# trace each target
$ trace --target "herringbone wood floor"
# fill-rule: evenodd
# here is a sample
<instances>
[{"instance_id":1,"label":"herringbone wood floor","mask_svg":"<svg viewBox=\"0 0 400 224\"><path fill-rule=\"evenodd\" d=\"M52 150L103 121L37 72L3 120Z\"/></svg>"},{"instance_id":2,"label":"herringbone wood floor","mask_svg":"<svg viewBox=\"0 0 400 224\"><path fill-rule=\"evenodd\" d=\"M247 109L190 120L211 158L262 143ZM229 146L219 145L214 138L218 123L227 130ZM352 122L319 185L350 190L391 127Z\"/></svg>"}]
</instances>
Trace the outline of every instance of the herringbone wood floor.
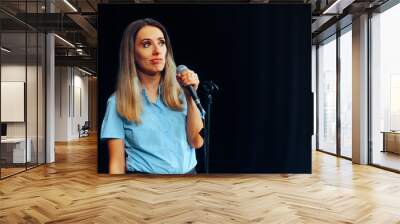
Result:
<instances>
[{"instance_id":1,"label":"herringbone wood floor","mask_svg":"<svg viewBox=\"0 0 400 224\"><path fill-rule=\"evenodd\" d=\"M400 223L400 175L372 167L355 165L348 161L318 152L313 152L313 175L291 175L287 177L279 175L204 175L179 177L173 176L119 176L97 175L96 170L96 141L91 137L70 143L56 144L56 163L40 167L7 179L0 181L0 223L214 223L356 223Z\"/></svg>"}]
</instances>

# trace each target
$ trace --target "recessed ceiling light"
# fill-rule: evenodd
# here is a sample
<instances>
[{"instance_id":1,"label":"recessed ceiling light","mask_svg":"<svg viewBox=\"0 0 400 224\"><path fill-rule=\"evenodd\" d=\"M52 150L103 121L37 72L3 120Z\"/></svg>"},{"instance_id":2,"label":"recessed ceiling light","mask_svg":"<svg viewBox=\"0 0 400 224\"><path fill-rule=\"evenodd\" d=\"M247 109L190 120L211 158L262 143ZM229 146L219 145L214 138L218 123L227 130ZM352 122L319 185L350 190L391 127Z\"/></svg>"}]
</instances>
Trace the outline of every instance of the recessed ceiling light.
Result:
<instances>
[{"instance_id":1,"label":"recessed ceiling light","mask_svg":"<svg viewBox=\"0 0 400 224\"><path fill-rule=\"evenodd\" d=\"M3 51L7 53L10 53L12 51L4 47L1 47L1 51Z\"/></svg>"},{"instance_id":2,"label":"recessed ceiling light","mask_svg":"<svg viewBox=\"0 0 400 224\"><path fill-rule=\"evenodd\" d=\"M91 73L89 73L89 72L78 67L77 66L78 70L79 70L84 73L90 76L93 74Z\"/></svg>"},{"instance_id":3,"label":"recessed ceiling light","mask_svg":"<svg viewBox=\"0 0 400 224\"><path fill-rule=\"evenodd\" d=\"M343 13L343 9L347 7L356 0L335 0L328 8L324 10L322 14L341 14Z\"/></svg>"},{"instance_id":4,"label":"recessed ceiling light","mask_svg":"<svg viewBox=\"0 0 400 224\"><path fill-rule=\"evenodd\" d=\"M60 36L56 34L53 35L68 45L74 48L75 48L75 45L74 45L70 42Z\"/></svg>"},{"instance_id":5,"label":"recessed ceiling light","mask_svg":"<svg viewBox=\"0 0 400 224\"><path fill-rule=\"evenodd\" d=\"M69 0L63 0L73 11L78 12L78 10L69 2L67 1Z\"/></svg>"}]
</instances>

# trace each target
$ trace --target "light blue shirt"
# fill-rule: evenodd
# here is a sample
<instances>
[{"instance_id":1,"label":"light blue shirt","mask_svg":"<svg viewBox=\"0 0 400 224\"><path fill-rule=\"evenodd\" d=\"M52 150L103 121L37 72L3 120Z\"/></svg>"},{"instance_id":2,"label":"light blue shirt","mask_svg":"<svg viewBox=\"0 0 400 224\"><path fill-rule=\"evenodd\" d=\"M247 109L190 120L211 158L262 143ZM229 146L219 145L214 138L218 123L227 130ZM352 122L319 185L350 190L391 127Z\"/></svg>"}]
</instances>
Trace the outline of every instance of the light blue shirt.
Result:
<instances>
[{"instance_id":1,"label":"light blue shirt","mask_svg":"<svg viewBox=\"0 0 400 224\"><path fill-rule=\"evenodd\" d=\"M116 109L116 99L113 94L108 100L107 109L102 123L100 140L115 139L123 139L125 144L126 162L126 169L129 171L136 171L160 174L182 174L191 171L197 164L195 149L190 146L187 140L186 127L187 104L184 100L184 111L176 111L172 110L164 104L160 96L160 88L156 103L151 103L144 88L141 91L142 95L143 111L141 115L142 124L137 125L133 122L128 121L124 118L120 116Z\"/></svg>"}]
</instances>

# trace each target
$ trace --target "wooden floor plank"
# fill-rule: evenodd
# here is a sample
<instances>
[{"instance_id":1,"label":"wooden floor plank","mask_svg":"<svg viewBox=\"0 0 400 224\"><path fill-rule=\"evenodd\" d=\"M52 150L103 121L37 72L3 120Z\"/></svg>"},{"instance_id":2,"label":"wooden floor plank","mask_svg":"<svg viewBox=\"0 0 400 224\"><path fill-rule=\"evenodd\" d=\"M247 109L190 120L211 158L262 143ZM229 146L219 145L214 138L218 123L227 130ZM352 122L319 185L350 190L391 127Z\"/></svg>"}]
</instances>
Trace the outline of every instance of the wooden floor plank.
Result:
<instances>
[{"instance_id":1,"label":"wooden floor plank","mask_svg":"<svg viewBox=\"0 0 400 224\"><path fill-rule=\"evenodd\" d=\"M45 165L0 181L0 223L213 223L400 223L400 175L373 167L353 164L347 160L337 158L320 152L313 152L313 174L302 174L285 176L277 174L222 174L187 176L171 176L121 175L111 176L97 173L97 148L96 138L92 136L78 141L56 144L56 163Z\"/></svg>"}]
</instances>

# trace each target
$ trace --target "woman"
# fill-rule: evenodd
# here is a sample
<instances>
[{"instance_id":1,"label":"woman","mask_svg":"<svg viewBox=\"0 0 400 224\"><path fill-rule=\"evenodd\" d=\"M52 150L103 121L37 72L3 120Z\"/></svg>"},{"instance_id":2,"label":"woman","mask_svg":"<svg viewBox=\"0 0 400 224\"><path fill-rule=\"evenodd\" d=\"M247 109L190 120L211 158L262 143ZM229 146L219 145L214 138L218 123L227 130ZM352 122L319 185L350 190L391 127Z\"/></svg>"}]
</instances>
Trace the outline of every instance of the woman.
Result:
<instances>
[{"instance_id":1,"label":"woman","mask_svg":"<svg viewBox=\"0 0 400 224\"><path fill-rule=\"evenodd\" d=\"M122 174L126 172L131 172L163 174L176 174L195 173L196 159L195 148L200 148L203 144L203 139L199 133L204 126L198 109L188 92L181 87L191 85L197 90L199 83L198 75L191 70L187 70L177 75L170 41L165 28L158 22L152 19L142 19L133 22L125 29L121 43L119 57L120 61L117 88L115 92L108 100L107 108L101 130L101 140L107 140L109 151L109 173L114 174Z\"/></svg>"}]
</instances>

